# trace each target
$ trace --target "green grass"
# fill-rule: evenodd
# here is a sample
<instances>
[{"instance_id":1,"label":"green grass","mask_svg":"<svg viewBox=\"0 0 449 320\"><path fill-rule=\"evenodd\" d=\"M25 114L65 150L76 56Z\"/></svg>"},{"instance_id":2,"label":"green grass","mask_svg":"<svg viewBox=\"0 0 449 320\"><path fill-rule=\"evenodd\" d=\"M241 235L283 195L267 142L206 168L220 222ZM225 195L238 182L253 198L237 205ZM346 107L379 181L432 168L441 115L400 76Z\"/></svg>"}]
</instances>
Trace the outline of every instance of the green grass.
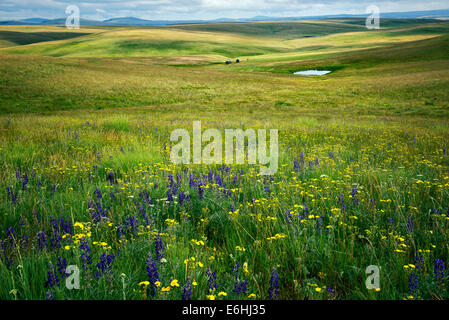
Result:
<instances>
[{"instance_id":1,"label":"green grass","mask_svg":"<svg viewBox=\"0 0 449 320\"><path fill-rule=\"evenodd\" d=\"M187 279L193 280L192 299L240 299L267 299L273 270L279 275L280 299L448 299L448 281L435 280L435 258L449 264L449 164L448 45L447 22L408 20L385 20L380 31L365 31L361 19L335 19L327 21L213 24L149 28L91 28L75 38L20 45L0 50L0 280L0 299L45 299L50 292L57 299L156 299L180 299ZM177 128L192 130L192 121L201 119L203 128L277 128L279 132L279 171L268 179L258 175L259 167L246 164L227 167L199 165L176 166L169 161L170 133ZM58 285L46 287L50 262L56 268L59 257L81 268L81 290L66 290L63 278ZM150 288L138 283L149 280L145 263L149 253L156 258L156 239L162 239L165 259L155 261L161 283L153 297ZM365 268L370 265L381 266L380 292L365 289ZM1 27L16 33L64 32L62 27ZM333 70L324 77L296 76L291 72L311 68ZM238 281L248 280L246 294L235 294L234 263L240 263ZM102 273L98 265L103 254L115 256L110 268ZM411 271L419 276L419 290L411 293L408 284ZM207 270L217 273L217 291L210 292ZM224 65L225 58L241 57L240 64ZM83 253L91 256L91 266L83 270ZM55 228L54 219L64 218L63 228ZM88 242L90 253L80 247L82 237ZM39 235L45 234L46 244L39 243ZM101 222L95 218L100 211L104 216ZM309 33L324 36L302 38ZM415 258L422 255L422 266Z\"/></svg>"},{"instance_id":2,"label":"green grass","mask_svg":"<svg viewBox=\"0 0 449 320\"><path fill-rule=\"evenodd\" d=\"M79 32L78 33L72 32L27 32L9 31L3 30L5 31L0 31L0 42L5 43L10 43L11 46L20 45L25 45L35 43L50 41L54 41L74 38L88 34Z\"/></svg>"}]
</instances>

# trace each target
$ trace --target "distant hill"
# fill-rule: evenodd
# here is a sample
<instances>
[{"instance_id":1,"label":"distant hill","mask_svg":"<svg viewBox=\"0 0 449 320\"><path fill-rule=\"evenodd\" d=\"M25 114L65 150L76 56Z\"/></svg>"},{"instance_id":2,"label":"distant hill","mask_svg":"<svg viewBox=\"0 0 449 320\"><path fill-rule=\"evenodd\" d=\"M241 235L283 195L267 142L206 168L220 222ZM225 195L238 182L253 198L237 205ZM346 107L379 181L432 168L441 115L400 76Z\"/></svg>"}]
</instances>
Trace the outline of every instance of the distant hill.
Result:
<instances>
[{"instance_id":1,"label":"distant hill","mask_svg":"<svg viewBox=\"0 0 449 320\"><path fill-rule=\"evenodd\" d=\"M367 17L369 14L362 13L360 14L345 14L333 15L311 16L289 17L279 17L257 16L245 19L234 19L224 18L212 20L149 20L132 17L128 17L114 18L101 21L91 20L80 18L80 25L117 26L158 26L182 24L194 24L211 23L226 22L277 21L289 21L312 20L316 20L334 18L342 18ZM389 12L380 14L381 18L398 19L426 19L449 18L449 8L442 10L419 11L403 12ZM34 18L29 19L0 21L0 25L64 25L66 20L65 18L54 19Z\"/></svg>"}]
</instances>

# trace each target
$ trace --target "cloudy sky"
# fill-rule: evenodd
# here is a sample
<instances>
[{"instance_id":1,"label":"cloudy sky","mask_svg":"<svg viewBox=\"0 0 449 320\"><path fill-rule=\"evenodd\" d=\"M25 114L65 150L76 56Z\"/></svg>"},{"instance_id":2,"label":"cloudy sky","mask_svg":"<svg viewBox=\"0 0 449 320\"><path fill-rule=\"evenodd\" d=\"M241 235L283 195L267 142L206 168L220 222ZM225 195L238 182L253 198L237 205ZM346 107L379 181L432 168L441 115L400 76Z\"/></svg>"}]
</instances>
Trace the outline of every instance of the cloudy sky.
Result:
<instances>
[{"instance_id":1,"label":"cloudy sky","mask_svg":"<svg viewBox=\"0 0 449 320\"><path fill-rule=\"evenodd\" d=\"M341 1L327 0L133 0L129 1L117 0L83 0L79 1L73 0L0 0L0 20L9 20L35 17L44 18L57 18L66 17L65 10L68 5L76 5L80 8L81 18L100 20L111 18L129 16L147 19L166 19L170 20L183 19L247 18L260 15L281 17L294 16L304 16L315 15L364 13L368 5L377 5L381 12L411 11L445 9L449 8L449 0L392 0L388 1L382 0L345 0Z\"/></svg>"}]
</instances>

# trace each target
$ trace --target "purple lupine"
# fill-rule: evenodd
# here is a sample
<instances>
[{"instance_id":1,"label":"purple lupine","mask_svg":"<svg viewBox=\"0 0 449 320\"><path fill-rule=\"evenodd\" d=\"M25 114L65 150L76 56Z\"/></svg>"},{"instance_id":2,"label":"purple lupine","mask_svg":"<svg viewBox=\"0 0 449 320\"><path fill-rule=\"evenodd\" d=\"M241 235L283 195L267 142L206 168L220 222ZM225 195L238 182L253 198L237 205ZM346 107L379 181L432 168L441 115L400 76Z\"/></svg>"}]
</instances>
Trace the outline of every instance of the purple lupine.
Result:
<instances>
[{"instance_id":1,"label":"purple lupine","mask_svg":"<svg viewBox=\"0 0 449 320\"><path fill-rule=\"evenodd\" d=\"M300 170L300 166L297 158L295 156L294 163L294 171L299 172Z\"/></svg>"},{"instance_id":2,"label":"purple lupine","mask_svg":"<svg viewBox=\"0 0 449 320\"><path fill-rule=\"evenodd\" d=\"M279 278L276 269L273 268L272 273L271 271L271 276L269 284L270 284L268 298L272 300L278 300L279 296Z\"/></svg>"},{"instance_id":3,"label":"purple lupine","mask_svg":"<svg viewBox=\"0 0 449 320\"><path fill-rule=\"evenodd\" d=\"M162 240L158 234L155 238L154 244L155 248L155 255L156 261L160 261L164 256L164 246Z\"/></svg>"},{"instance_id":4,"label":"purple lupine","mask_svg":"<svg viewBox=\"0 0 449 320\"><path fill-rule=\"evenodd\" d=\"M126 219L125 218L124 224L126 228L126 231L128 231L132 233L133 234L135 234L137 230L139 224L138 220L135 216L131 216Z\"/></svg>"},{"instance_id":5,"label":"purple lupine","mask_svg":"<svg viewBox=\"0 0 449 320\"><path fill-rule=\"evenodd\" d=\"M204 196L204 191L203 186L200 182L198 185L198 191L199 197L201 200Z\"/></svg>"},{"instance_id":6,"label":"purple lupine","mask_svg":"<svg viewBox=\"0 0 449 320\"><path fill-rule=\"evenodd\" d=\"M72 221L69 219L64 219L60 214L59 219L59 226L60 232L73 235L74 232L73 227Z\"/></svg>"},{"instance_id":7,"label":"purple lupine","mask_svg":"<svg viewBox=\"0 0 449 320\"><path fill-rule=\"evenodd\" d=\"M304 169L305 160L303 151L301 151L300 156L300 161L301 167L303 167Z\"/></svg>"},{"instance_id":8,"label":"purple lupine","mask_svg":"<svg viewBox=\"0 0 449 320\"><path fill-rule=\"evenodd\" d=\"M174 201L172 191L170 188L167 192L167 201L171 203L172 202Z\"/></svg>"},{"instance_id":9,"label":"purple lupine","mask_svg":"<svg viewBox=\"0 0 449 320\"><path fill-rule=\"evenodd\" d=\"M340 194L338 198L338 201L341 205L341 209L342 213L345 212L346 208L346 206L344 202L344 198L343 194Z\"/></svg>"},{"instance_id":10,"label":"purple lupine","mask_svg":"<svg viewBox=\"0 0 449 320\"><path fill-rule=\"evenodd\" d=\"M60 235L60 229L58 223L58 221L53 217L50 218L51 232L50 243L50 247L56 248L60 248L61 246L61 242L62 238Z\"/></svg>"},{"instance_id":11,"label":"purple lupine","mask_svg":"<svg viewBox=\"0 0 449 320\"><path fill-rule=\"evenodd\" d=\"M108 177L107 177L111 185L114 185L116 182L114 173L111 170L108 174Z\"/></svg>"},{"instance_id":12,"label":"purple lupine","mask_svg":"<svg viewBox=\"0 0 449 320\"><path fill-rule=\"evenodd\" d=\"M330 287L327 287L328 298L330 299L334 299L335 295L335 290Z\"/></svg>"},{"instance_id":13,"label":"purple lupine","mask_svg":"<svg viewBox=\"0 0 449 320\"><path fill-rule=\"evenodd\" d=\"M209 292L211 293L215 291L217 289L216 274L209 269L206 272L206 273L208 277L208 284Z\"/></svg>"},{"instance_id":14,"label":"purple lupine","mask_svg":"<svg viewBox=\"0 0 449 320\"><path fill-rule=\"evenodd\" d=\"M416 256L415 257L415 261L414 263L417 270L417 271L421 271L422 270L424 266L423 255L421 254Z\"/></svg>"},{"instance_id":15,"label":"purple lupine","mask_svg":"<svg viewBox=\"0 0 449 320\"><path fill-rule=\"evenodd\" d=\"M285 214L285 218L286 222L291 223L292 223L292 216L291 211L287 210Z\"/></svg>"},{"instance_id":16,"label":"purple lupine","mask_svg":"<svg viewBox=\"0 0 449 320\"><path fill-rule=\"evenodd\" d=\"M44 231L39 231L37 234L38 245L39 249L43 250L43 249L47 248L47 244L46 235Z\"/></svg>"},{"instance_id":17,"label":"purple lupine","mask_svg":"<svg viewBox=\"0 0 449 320\"><path fill-rule=\"evenodd\" d=\"M409 293L412 295L416 295L418 291L419 287L419 280L418 275L413 272L412 272L409 277L408 280Z\"/></svg>"},{"instance_id":18,"label":"purple lupine","mask_svg":"<svg viewBox=\"0 0 449 320\"><path fill-rule=\"evenodd\" d=\"M147 257L146 264L147 274L149 278L150 286L150 293L153 297L155 295L157 286L156 287L156 282L159 281L159 275L156 263L151 254L150 252Z\"/></svg>"},{"instance_id":19,"label":"purple lupine","mask_svg":"<svg viewBox=\"0 0 449 320\"><path fill-rule=\"evenodd\" d=\"M103 220L107 217L107 212L106 214L107 209L104 209L100 201L98 201L94 204L91 199L89 199L88 204L89 209L91 209L92 213L92 221L95 223L97 223Z\"/></svg>"},{"instance_id":20,"label":"purple lupine","mask_svg":"<svg viewBox=\"0 0 449 320\"><path fill-rule=\"evenodd\" d=\"M233 268L234 276L234 280L235 280L233 292L237 294L243 293L241 294L246 294L247 288L248 280L244 279L245 280L241 280L239 279L240 267L241 267L237 261L235 261L235 265Z\"/></svg>"},{"instance_id":21,"label":"purple lupine","mask_svg":"<svg viewBox=\"0 0 449 320\"><path fill-rule=\"evenodd\" d=\"M435 259L434 266L434 272L435 280L436 280L442 283L445 279L445 267L444 263L442 259Z\"/></svg>"},{"instance_id":22,"label":"purple lupine","mask_svg":"<svg viewBox=\"0 0 449 320\"><path fill-rule=\"evenodd\" d=\"M191 278L187 278L186 282L183 287L182 290L182 300L191 300L191 295L192 283L190 279Z\"/></svg>"},{"instance_id":23,"label":"purple lupine","mask_svg":"<svg viewBox=\"0 0 449 320\"><path fill-rule=\"evenodd\" d=\"M179 191L178 198L180 206L181 205L183 205L185 198L186 200L186 196L184 192L185 191L180 190L182 191Z\"/></svg>"},{"instance_id":24,"label":"purple lupine","mask_svg":"<svg viewBox=\"0 0 449 320\"><path fill-rule=\"evenodd\" d=\"M106 255L104 252L100 258L100 262L97 265L97 272L94 274L97 279L102 277L104 274L111 275L112 262L115 260L115 255Z\"/></svg>"},{"instance_id":25,"label":"purple lupine","mask_svg":"<svg viewBox=\"0 0 449 320\"><path fill-rule=\"evenodd\" d=\"M13 226L9 226L6 228L6 232L8 239L8 240L12 249L16 248L15 247L16 239L15 228L11 227Z\"/></svg>"},{"instance_id":26,"label":"purple lupine","mask_svg":"<svg viewBox=\"0 0 449 320\"><path fill-rule=\"evenodd\" d=\"M359 194L358 188L357 186L353 186L351 193L353 202L355 206L356 204L356 207L359 203L358 196L357 198L358 192Z\"/></svg>"},{"instance_id":27,"label":"purple lupine","mask_svg":"<svg viewBox=\"0 0 449 320\"><path fill-rule=\"evenodd\" d=\"M64 279L70 274L66 273L67 263L67 262L65 258L58 257L57 262L57 269L61 277L61 279Z\"/></svg>"},{"instance_id":28,"label":"purple lupine","mask_svg":"<svg viewBox=\"0 0 449 320\"><path fill-rule=\"evenodd\" d=\"M98 200L102 199L102 194L100 189L99 188L98 186L94 192L94 194Z\"/></svg>"},{"instance_id":29,"label":"purple lupine","mask_svg":"<svg viewBox=\"0 0 449 320\"><path fill-rule=\"evenodd\" d=\"M54 295L49 289L46 293L46 300L54 300Z\"/></svg>"},{"instance_id":30,"label":"purple lupine","mask_svg":"<svg viewBox=\"0 0 449 320\"><path fill-rule=\"evenodd\" d=\"M83 251L81 255L82 265L83 270L91 269L90 268L92 261L91 250L87 242L86 238L83 238L79 241L81 241L79 248L80 249Z\"/></svg>"},{"instance_id":31,"label":"purple lupine","mask_svg":"<svg viewBox=\"0 0 449 320\"><path fill-rule=\"evenodd\" d=\"M22 186L22 190L27 190L27 186L29 181L27 173L25 172L23 176Z\"/></svg>"},{"instance_id":32,"label":"purple lupine","mask_svg":"<svg viewBox=\"0 0 449 320\"><path fill-rule=\"evenodd\" d=\"M17 200L18 194L15 194L13 189L8 187L7 190L8 195L10 199L13 204L16 204Z\"/></svg>"},{"instance_id":33,"label":"purple lupine","mask_svg":"<svg viewBox=\"0 0 449 320\"><path fill-rule=\"evenodd\" d=\"M47 280L44 285L46 288L50 288L58 285L59 283L59 279L55 269L52 263L50 261L49 264L49 268L47 274Z\"/></svg>"}]
</instances>

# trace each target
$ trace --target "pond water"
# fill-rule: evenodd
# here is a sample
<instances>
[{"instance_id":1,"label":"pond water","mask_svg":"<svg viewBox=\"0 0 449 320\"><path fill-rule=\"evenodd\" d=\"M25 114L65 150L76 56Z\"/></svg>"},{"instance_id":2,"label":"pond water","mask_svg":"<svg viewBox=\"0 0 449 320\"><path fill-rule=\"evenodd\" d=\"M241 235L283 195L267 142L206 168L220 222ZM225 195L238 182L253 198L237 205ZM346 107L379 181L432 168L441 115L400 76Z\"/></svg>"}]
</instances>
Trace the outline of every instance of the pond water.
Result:
<instances>
[{"instance_id":1,"label":"pond water","mask_svg":"<svg viewBox=\"0 0 449 320\"><path fill-rule=\"evenodd\" d=\"M324 75L330 73L331 73L331 71L325 70L304 70L306 71L301 71L295 72L292 74L299 75L320 75L318 76Z\"/></svg>"}]
</instances>

